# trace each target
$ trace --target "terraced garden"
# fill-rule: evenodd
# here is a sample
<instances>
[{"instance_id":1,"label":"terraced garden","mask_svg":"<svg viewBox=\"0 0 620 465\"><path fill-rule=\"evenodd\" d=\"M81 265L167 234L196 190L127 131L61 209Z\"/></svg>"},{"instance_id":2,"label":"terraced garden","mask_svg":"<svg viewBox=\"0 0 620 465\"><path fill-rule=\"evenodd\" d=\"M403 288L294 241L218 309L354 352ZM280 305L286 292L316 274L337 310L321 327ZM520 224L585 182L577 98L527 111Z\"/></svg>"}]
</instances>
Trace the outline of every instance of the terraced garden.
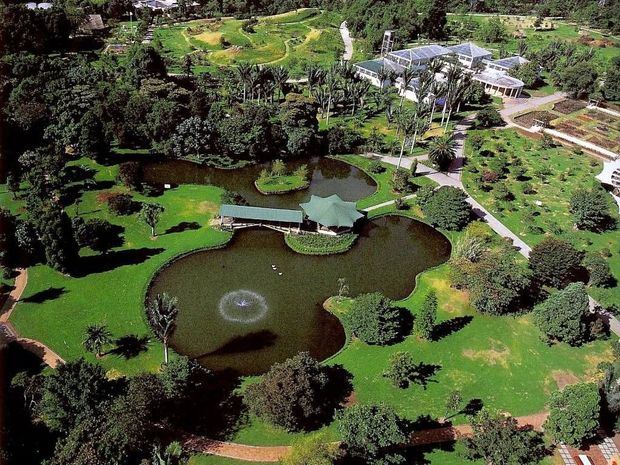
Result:
<instances>
[{"instance_id":1,"label":"terraced garden","mask_svg":"<svg viewBox=\"0 0 620 465\"><path fill-rule=\"evenodd\" d=\"M162 26L154 31L154 40L161 48L172 69L179 68L181 60L185 55L190 54L194 57L199 71L217 66L229 66L244 62L256 64L275 64L290 67L294 73L300 72L306 64L327 64L336 61L344 49L338 28L342 19L337 13L323 12L316 9L303 9L295 12L259 18L257 24L249 28L243 29L244 21L235 19L214 20L210 19L197 20L170 26Z\"/></svg>"}]
</instances>

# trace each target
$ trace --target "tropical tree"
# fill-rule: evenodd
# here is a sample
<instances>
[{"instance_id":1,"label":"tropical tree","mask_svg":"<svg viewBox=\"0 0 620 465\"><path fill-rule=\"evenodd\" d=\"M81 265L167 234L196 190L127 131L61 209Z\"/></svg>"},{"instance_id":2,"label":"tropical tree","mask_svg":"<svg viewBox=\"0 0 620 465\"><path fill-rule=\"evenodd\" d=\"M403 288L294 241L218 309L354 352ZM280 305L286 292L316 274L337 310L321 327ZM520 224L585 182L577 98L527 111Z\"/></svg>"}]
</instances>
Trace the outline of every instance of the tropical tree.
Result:
<instances>
[{"instance_id":1,"label":"tropical tree","mask_svg":"<svg viewBox=\"0 0 620 465\"><path fill-rule=\"evenodd\" d=\"M281 66L277 66L271 70L272 77L276 88L278 92L277 99L280 100L282 96L285 96L287 81L289 78L289 72L286 67Z\"/></svg>"},{"instance_id":2,"label":"tropical tree","mask_svg":"<svg viewBox=\"0 0 620 465\"><path fill-rule=\"evenodd\" d=\"M339 87L339 82L338 75L336 67L331 67L327 72L325 78L325 85L328 97L326 117L326 127L329 127L329 121L332 105L334 101L335 95Z\"/></svg>"},{"instance_id":3,"label":"tropical tree","mask_svg":"<svg viewBox=\"0 0 620 465\"><path fill-rule=\"evenodd\" d=\"M429 145L429 151L428 158L442 171L446 170L450 165L456 156L456 151L455 142L451 134L446 134L432 139Z\"/></svg>"},{"instance_id":4,"label":"tropical tree","mask_svg":"<svg viewBox=\"0 0 620 465\"><path fill-rule=\"evenodd\" d=\"M405 96L405 92L416 76L416 72L411 68L407 68L400 74L401 84L401 95L400 102L399 106L402 107L404 100Z\"/></svg>"},{"instance_id":5,"label":"tropical tree","mask_svg":"<svg viewBox=\"0 0 620 465\"><path fill-rule=\"evenodd\" d=\"M169 359L168 352L168 342L176 327L176 318L178 314L178 299L164 292L163 294L158 294L153 298L149 302L146 309L148 320L156 336L162 341L164 348L164 363L168 364Z\"/></svg>"},{"instance_id":6,"label":"tropical tree","mask_svg":"<svg viewBox=\"0 0 620 465\"><path fill-rule=\"evenodd\" d=\"M239 64L236 69L237 76L242 85L243 91L242 97L242 101L245 102L247 97L247 87L250 81L250 77L252 72L252 65L244 62Z\"/></svg>"},{"instance_id":7,"label":"tropical tree","mask_svg":"<svg viewBox=\"0 0 620 465\"><path fill-rule=\"evenodd\" d=\"M89 325L86 329L83 344L84 348L89 352L94 353L98 358L102 356L102 348L107 344L112 343L112 335L105 325L95 324L97 325Z\"/></svg>"},{"instance_id":8,"label":"tropical tree","mask_svg":"<svg viewBox=\"0 0 620 465\"><path fill-rule=\"evenodd\" d=\"M159 221L161 215L164 211L164 207L162 205L151 203L144 203L138 215L141 220L149 226L151 227L151 235L154 236L156 235L155 228Z\"/></svg>"}]
</instances>

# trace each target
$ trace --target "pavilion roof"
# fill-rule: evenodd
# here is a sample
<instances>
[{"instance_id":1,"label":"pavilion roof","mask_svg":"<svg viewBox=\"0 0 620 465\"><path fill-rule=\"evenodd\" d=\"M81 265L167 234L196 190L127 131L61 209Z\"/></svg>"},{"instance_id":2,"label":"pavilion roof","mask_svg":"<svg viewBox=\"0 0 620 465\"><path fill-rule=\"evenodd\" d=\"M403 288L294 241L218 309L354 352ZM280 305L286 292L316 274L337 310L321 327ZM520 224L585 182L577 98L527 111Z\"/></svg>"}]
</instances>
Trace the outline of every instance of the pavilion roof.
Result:
<instances>
[{"instance_id":1,"label":"pavilion roof","mask_svg":"<svg viewBox=\"0 0 620 465\"><path fill-rule=\"evenodd\" d=\"M310 201L300 204L309 219L325 227L352 227L356 221L365 216L357 210L355 202L348 202L341 199L337 194L327 197L320 197L312 195Z\"/></svg>"},{"instance_id":2,"label":"pavilion roof","mask_svg":"<svg viewBox=\"0 0 620 465\"><path fill-rule=\"evenodd\" d=\"M303 215L301 210L296 210L258 207L237 205L223 204L220 208L220 216L259 221L272 221L290 223L301 223L303 220Z\"/></svg>"}]
</instances>

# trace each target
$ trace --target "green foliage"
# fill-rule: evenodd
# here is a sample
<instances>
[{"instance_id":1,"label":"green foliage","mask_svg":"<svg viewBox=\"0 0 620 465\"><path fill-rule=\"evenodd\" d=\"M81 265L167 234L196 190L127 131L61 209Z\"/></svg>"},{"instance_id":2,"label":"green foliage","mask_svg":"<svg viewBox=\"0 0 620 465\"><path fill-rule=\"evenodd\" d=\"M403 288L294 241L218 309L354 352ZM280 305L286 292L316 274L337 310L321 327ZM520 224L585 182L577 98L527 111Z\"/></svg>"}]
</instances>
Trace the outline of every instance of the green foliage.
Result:
<instances>
[{"instance_id":1,"label":"green foliage","mask_svg":"<svg viewBox=\"0 0 620 465\"><path fill-rule=\"evenodd\" d=\"M600 254L594 253L590 253L585 256L582 265L585 267L589 274L589 278L588 285L590 286L609 287L615 282L608 262Z\"/></svg>"},{"instance_id":2,"label":"green foliage","mask_svg":"<svg viewBox=\"0 0 620 465\"><path fill-rule=\"evenodd\" d=\"M110 196L107 201L108 208L112 214L121 216L131 214L135 212L137 206L139 206L138 202L135 202L130 194L117 193Z\"/></svg>"},{"instance_id":3,"label":"green foliage","mask_svg":"<svg viewBox=\"0 0 620 465\"><path fill-rule=\"evenodd\" d=\"M576 447L580 446L586 441L596 436L596 431L599 427L600 397L598 387L593 383L581 383L567 386L561 391L557 391L552 394L549 402L550 414L545 426L545 431L553 436L556 441L563 442Z\"/></svg>"},{"instance_id":4,"label":"green foliage","mask_svg":"<svg viewBox=\"0 0 620 465\"><path fill-rule=\"evenodd\" d=\"M371 463L378 463L387 449L404 443L407 439L402 420L391 407L382 404L376 405L358 404L347 408L338 415L340 435L347 452L353 456L367 460Z\"/></svg>"},{"instance_id":5,"label":"green foliage","mask_svg":"<svg viewBox=\"0 0 620 465\"><path fill-rule=\"evenodd\" d=\"M308 255L327 255L341 253L345 252L351 249L359 235L352 233L344 233L334 236L319 234L289 234L285 235L285 242L291 249L298 253Z\"/></svg>"},{"instance_id":6,"label":"green foliage","mask_svg":"<svg viewBox=\"0 0 620 465\"><path fill-rule=\"evenodd\" d=\"M483 409L474 419L472 424L473 434L471 438L465 439L467 450L467 457L472 460L482 459L485 463L493 463L511 465L533 465L539 463L547 454L542 434L531 429L522 429L515 418L501 414L492 414Z\"/></svg>"},{"instance_id":7,"label":"green foliage","mask_svg":"<svg viewBox=\"0 0 620 465\"><path fill-rule=\"evenodd\" d=\"M143 177L142 166L137 162L124 162L119 165L118 177L119 181L123 183L127 187L134 190L139 188L141 186Z\"/></svg>"},{"instance_id":8,"label":"green foliage","mask_svg":"<svg viewBox=\"0 0 620 465\"><path fill-rule=\"evenodd\" d=\"M263 376L259 382L249 385L244 394L244 400L251 412L264 419L289 431L295 431L312 429L320 425L333 414L335 408L348 393L341 389L335 392L330 391L330 369L321 365L306 352L303 352L281 363L277 363Z\"/></svg>"},{"instance_id":9,"label":"green foliage","mask_svg":"<svg viewBox=\"0 0 620 465\"><path fill-rule=\"evenodd\" d=\"M392 306L391 300L376 291L375 293L363 294L355 298L351 309L344 316L344 321L352 333L357 337L368 344L386 345L392 343L400 337L401 333L401 323L400 312L398 308Z\"/></svg>"},{"instance_id":10,"label":"green foliage","mask_svg":"<svg viewBox=\"0 0 620 465\"><path fill-rule=\"evenodd\" d=\"M274 176L283 176L286 172L286 167L285 163L281 160L278 159L273 162L271 168L271 175Z\"/></svg>"},{"instance_id":11,"label":"green foliage","mask_svg":"<svg viewBox=\"0 0 620 465\"><path fill-rule=\"evenodd\" d=\"M534 278L545 284L548 284L554 287L562 287L574 279L580 265L582 258L582 253L578 251L567 241L551 237L547 237L534 247L530 255L530 267L534 274Z\"/></svg>"},{"instance_id":12,"label":"green foliage","mask_svg":"<svg viewBox=\"0 0 620 465\"><path fill-rule=\"evenodd\" d=\"M393 353L390 359L388 369L383 374L383 376L389 379L395 387L403 389L408 388L417 375L418 369L410 353L401 351Z\"/></svg>"},{"instance_id":13,"label":"green foliage","mask_svg":"<svg viewBox=\"0 0 620 465\"><path fill-rule=\"evenodd\" d=\"M332 465L339 456L338 447L330 443L326 434L322 433L318 433L304 437L294 442L291 447L291 451L282 461L282 465Z\"/></svg>"},{"instance_id":14,"label":"green foliage","mask_svg":"<svg viewBox=\"0 0 620 465\"><path fill-rule=\"evenodd\" d=\"M537 84L540 79L539 74L539 64L535 61L530 61L530 62L516 67L510 70L510 75L524 82L525 87L531 88Z\"/></svg>"},{"instance_id":15,"label":"green foliage","mask_svg":"<svg viewBox=\"0 0 620 465\"><path fill-rule=\"evenodd\" d=\"M451 163L455 159L456 151L455 142L451 134L445 134L443 135L432 139L429 144L429 151L428 156L430 161L442 171L448 169Z\"/></svg>"},{"instance_id":16,"label":"green foliage","mask_svg":"<svg viewBox=\"0 0 620 465\"><path fill-rule=\"evenodd\" d=\"M208 121L201 120L198 116L193 116L181 122L176 128L171 140L171 152L175 157L201 163L208 161L210 155L213 151L213 129Z\"/></svg>"},{"instance_id":17,"label":"green foliage","mask_svg":"<svg viewBox=\"0 0 620 465\"><path fill-rule=\"evenodd\" d=\"M472 210L470 204L466 201L467 195L460 189L450 186L443 186L434 191L428 200L425 199L421 206L426 219L433 225L448 230L459 230L468 224L471 218ZM423 198L418 193L419 199Z\"/></svg>"},{"instance_id":18,"label":"green foliage","mask_svg":"<svg viewBox=\"0 0 620 465\"><path fill-rule=\"evenodd\" d=\"M505 124L501 116L498 111L494 108L484 108L477 113L476 118L476 122L477 126L484 128L488 128L498 126L502 126Z\"/></svg>"},{"instance_id":19,"label":"green foliage","mask_svg":"<svg viewBox=\"0 0 620 465\"><path fill-rule=\"evenodd\" d=\"M403 168L398 168L400 169L395 170L392 176L391 182L393 190L399 193L404 193L409 192L411 188L410 177L410 173Z\"/></svg>"},{"instance_id":20,"label":"green foliage","mask_svg":"<svg viewBox=\"0 0 620 465\"><path fill-rule=\"evenodd\" d=\"M551 295L542 303L536 306L534 310L535 321L545 337L550 341L556 341L565 342L571 345L579 345L588 340L589 336L587 317L589 313L589 301L585 286L581 283L572 283L562 290L558 291Z\"/></svg>"},{"instance_id":21,"label":"green foliage","mask_svg":"<svg viewBox=\"0 0 620 465\"><path fill-rule=\"evenodd\" d=\"M97 252L107 253L111 248L122 245L123 241L119 236L119 227L112 224L105 220L99 218L95 218L85 221L80 217L75 217L72 222L75 239L80 247L88 247Z\"/></svg>"},{"instance_id":22,"label":"green foliage","mask_svg":"<svg viewBox=\"0 0 620 465\"><path fill-rule=\"evenodd\" d=\"M164 360L167 365L168 361L168 341L175 329L176 325L176 318L178 314L178 299L164 292L163 294L158 294L150 301L146 304L146 314L151 328L156 336L163 342L164 348Z\"/></svg>"},{"instance_id":23,"label":"green foliage","mask_svg":"<svg viewBox=\"0 0 620 465\"><path fill-rule=\"evenodd\" d=\"M368 166L368 171L371 173L375 174L379 174L385 172L386 168L382 165L380 161L376 160L372 160Z\"/></svg>"},{"instance_id":24,"label":"green foliage","mask_svg":"<svg viewBox=\"0 0 620 465\"><path fill-rule=\"evenodd\" d=\"M155 228L159 221L162 213L164 212L164 208L162 205L151 203L143 203L140 211L138 217L146 224L151 227L151 235L154 236L156 235Z\"/></svg>"},{"instance_id":25,"label":"green foliage","mask_svg":"<svg viewBox=\"0 0 620 465\"><path fill-rule=\"evenodd\" d=\"M506 41L508 37L508 33L506 28L499 17L492 17L492 18L482 23L477 31L478 39L487 43L501 43Z\"/></svg>"},{"instance_id":26,"label":"green foliage","mask_svg":"<svg viewBox=\"0 0 620 465\"><path fill-rule=\"evenodd\" d=\"M89 325L86 329L83 344L84 348L89 352L94 353L98 356L102 356L101 350L105 345L112 342L112 336L106 325Z\"/></svg>"},{"instance_id":27,"label":"green foliage","mask_svg":"<svg viewBox=\"0 0 620 465\"><path fill-rule=\"evenodd\" d=\"M564 68L557 73L556 83L560 85L563 91L576 98L584 98L595 91L598 74L595 68L588 62L581 62L572 66L568 66Z\"/></svg>"},{"instance_id":28,"label":"green foliage","mask_svg":"<svg viewBox=\"0 0 620 465\"><path fill-rule=\"evenodd\" d=\"M579 189L572 193L570 200L570 210L577 228L589 230L596 230L605 226L610 221L610 210L607 198L607 194L601 189L585 190L587 189Z\"/></svg>"},{"instance_id":29,"label":"green foliage","mask_svg":"<svg viewBox=\"0 0 620 465\"><path fill-rule=\"evenodd\" d=\"M414 321L414 331L421 337L428 340L432 339L437 317L437 311L438 303L436 293L432 291L426 295L421 308Z\"/></svg>"}]
</instances>

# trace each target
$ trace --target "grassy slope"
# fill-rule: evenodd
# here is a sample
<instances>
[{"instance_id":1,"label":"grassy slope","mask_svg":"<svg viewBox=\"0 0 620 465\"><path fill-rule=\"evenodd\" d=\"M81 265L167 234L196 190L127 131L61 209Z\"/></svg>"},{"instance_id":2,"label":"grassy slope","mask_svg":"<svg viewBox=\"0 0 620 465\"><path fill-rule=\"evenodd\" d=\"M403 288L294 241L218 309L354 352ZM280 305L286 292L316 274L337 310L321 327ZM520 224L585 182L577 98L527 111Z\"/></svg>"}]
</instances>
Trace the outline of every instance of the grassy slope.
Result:
<instances>
[{"instance_id":1,"label":"grassy slope","mask_svg":"<svg viewBox=\"0 0 620 465\"><path fill-rule=\"evenodd\" d=\"M522 190L524 182L517 180L510 172L502 182L515 196L515 200L509 202L496 200L491 192L483 191L475 180L477 175L465 169L463 175L463 181L469 193L486 207L502 222L531 246L540 242L549 231L560 232L559 236L569 240L580 249L590 251L599 251L604 248L608 248L612 254L608 261L615 277L620 281L620 252L617 245L620 240L620 234L617 230L600 233L574 230L569 209L570 194L580 188L587 188L597 186L598 182L594 177L602 170L602 162L585 155L578 155L567 149L560 147L542 151L537 142L518 135L517 131L509 130L482 132L487 138L482 150L490 150L496 154L499 147L505 148L507 156L511 155L521 159L528 171L529 181L536 190L535 194L524 194ZM609 289L592 289L592 295L603 303L620 305L620 286ZM484 157L473 151L468 142L466 146L469 166L475 166L481 173L484 168L483 163L491 163L492 157ZM527 225L532 224L526 219L528 211L534 211L533 222L542 232L533 232ZM617 217L617 211L613 199L609 198L610 211ZM544 182L537 174L542 171L548 172ZM537 201L543 202L540 206L535 205Z\"/></svg>"}]
</instances>

